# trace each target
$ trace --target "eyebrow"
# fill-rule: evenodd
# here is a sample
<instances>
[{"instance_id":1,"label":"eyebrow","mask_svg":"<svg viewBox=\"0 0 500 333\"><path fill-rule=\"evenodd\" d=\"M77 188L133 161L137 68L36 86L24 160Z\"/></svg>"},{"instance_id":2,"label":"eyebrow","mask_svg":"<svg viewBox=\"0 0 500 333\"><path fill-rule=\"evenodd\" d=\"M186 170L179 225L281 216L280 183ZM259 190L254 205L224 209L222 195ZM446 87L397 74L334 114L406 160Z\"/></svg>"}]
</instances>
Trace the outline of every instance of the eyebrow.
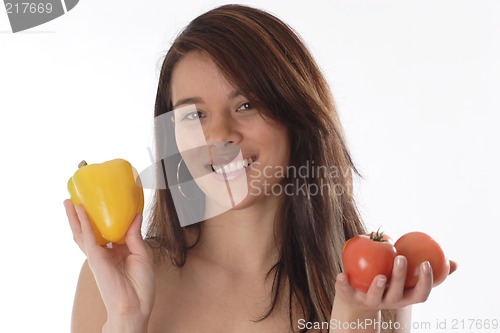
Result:
<instances>
[{"instance_id":1,"label":"eyebrow","mask_svg":"<svg viewBox=\"0 0 500 333\"><path fill-rule=\"evenodd\" d=\"M173 106L174 109L181 105L192 104L199 104L204 103L204 101L201 97L195 96L194 97L190 97L182 99L176 102ZM240 91L239 90L235 90L230 93L226 96L230 99L233 99L242 95Z\"/></svg>"},{"instance_id":2,"label":"eyebrow","mask_svg":"<svg viewBox=\"0 0 500 333\"><path fill-rule=\"evenodd\" d=\"M173 107L175 110L178 106L188 104L199 104L203 103L203 99L199 97L190 97L188 98L182 99L173 105Z\"/></svg>"}]
</instances>

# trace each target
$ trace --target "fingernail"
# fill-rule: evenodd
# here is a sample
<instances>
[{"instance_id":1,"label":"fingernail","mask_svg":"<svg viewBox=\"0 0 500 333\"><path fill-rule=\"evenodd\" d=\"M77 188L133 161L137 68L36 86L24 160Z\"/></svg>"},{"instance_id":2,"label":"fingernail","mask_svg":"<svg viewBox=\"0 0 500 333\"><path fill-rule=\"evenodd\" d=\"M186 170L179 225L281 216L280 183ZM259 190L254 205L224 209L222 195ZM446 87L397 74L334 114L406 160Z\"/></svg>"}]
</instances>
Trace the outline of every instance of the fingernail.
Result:
<instances>
[{"instance_id":1,"label":"fingernail","mask_svg":"<svg viewBox=\"0 0 500 333\"><path fill-rule=\"evenodd\" d=\"M343 283L347 282L346 281L346 279L344 275L339 275L337 278L338 282Z\"/></svg>"},{"instance_id":2,"label":"fingernail","mask_svg":"<svg viewBox=\"0 0 500 333\"><path fill-rule=\"evenodd\" d=\"M402 256L397 256L396 259L396 267L399 269L403 269L405 265L405 258Z\"/></svg>"},{"instance_id":3,"label":"fingernail","mask_svg":"<svg viewBox=\"0 0 500 333\"><path fill-rule=\"evenodd\" d=\"M387 280L384 276L383 278L379 278L377 282L377 286L378 288L382 288L385 287L386 281Z\"/></svg>"},{"instance_id":4,"label":"fingernail","mask_svg":"<svg viewBox=\"0 0 500 333\"><path fill-rule=\"evenodd\" d=\"M430 265L429 261L426 261L422 263L422 268L424 272L424 273L428 274L429 273L431 268L430 269Z\"/></svg>"}]
</instances>

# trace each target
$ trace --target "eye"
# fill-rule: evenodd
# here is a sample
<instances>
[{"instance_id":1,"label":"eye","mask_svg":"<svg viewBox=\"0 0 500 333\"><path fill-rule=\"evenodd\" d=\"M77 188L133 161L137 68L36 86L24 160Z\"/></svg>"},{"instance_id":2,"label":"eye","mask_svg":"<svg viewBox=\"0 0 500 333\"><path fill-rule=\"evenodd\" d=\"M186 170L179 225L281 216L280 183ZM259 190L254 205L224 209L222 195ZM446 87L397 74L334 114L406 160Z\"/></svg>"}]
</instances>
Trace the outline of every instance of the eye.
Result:
<instances>
[{"instance_id":1,"label":"eye","mask_svg":"<svg viewBox=\"0 0 500 333\"><path fill-rule=\"evenodd\" d=\"M252 107L250 103L248 102L244 103L236 110L239 111L246 111L252 109Z\"/></svg>"},{"instance_id":2,"label":"eye","mask_svg":"<svg viewBox=\"0 0 500 333\"><path fill-rule=\"evenodd\" d=\"M201 111L194 111L192 112L186 113L182 118L181 120L183 121L186 120L193 120L197 119L204 118L204 117Z\"/></svg>"}]
</instances>

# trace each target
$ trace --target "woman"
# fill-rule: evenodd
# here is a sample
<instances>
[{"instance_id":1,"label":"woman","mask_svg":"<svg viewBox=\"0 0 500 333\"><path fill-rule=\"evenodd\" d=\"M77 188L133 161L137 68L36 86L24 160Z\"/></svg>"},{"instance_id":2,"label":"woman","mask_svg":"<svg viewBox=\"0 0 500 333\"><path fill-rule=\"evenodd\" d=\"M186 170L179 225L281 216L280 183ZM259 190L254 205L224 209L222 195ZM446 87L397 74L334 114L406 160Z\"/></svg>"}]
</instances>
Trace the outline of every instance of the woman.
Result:
<instances>
[{"instance_id":1,"label":"woman","mask_svg":"<svg viewBox=\"0 0 500 333\"><path fill-rule=\"evenodd\" d=\"M341 248L348 238L365 232L352 197L352 171L356 171L348 152L329 88L318 67L301 41L286 24L268 13L244 6L228 5L210 11L198 17L179 35L166 55L161 72L155 108L156 119L168 114L173 124L169 139L157 134L158 157L174 156L161 141L175 140L180 159L176 160L177 183L167 177L168 189L156 189L146 242L140 234L141 216L136 217L126 236L126 244L106 248L97 245L84 210L64 202L75 240L88 259L83 266L75 297L72 332L328 332L327 323L377 322L381 316L387 323L408 320L409 305L425 301L432 288L431 266L427 263L422 264L418 285L412 290L404 291L406 264L405 257L397 257L388 289L385 277L377 275L367 293L355 291L342 271ZM178 176L184 160L200 193L184 191ZM183 212L203 192L203 220ZM379 332L379 323L351 330L358 332ZM332 325L330 332L343 331ZM233 161L235 170L228 166ZM184 206L179 195L185 198Z\"/></svg>"}]
</instances>

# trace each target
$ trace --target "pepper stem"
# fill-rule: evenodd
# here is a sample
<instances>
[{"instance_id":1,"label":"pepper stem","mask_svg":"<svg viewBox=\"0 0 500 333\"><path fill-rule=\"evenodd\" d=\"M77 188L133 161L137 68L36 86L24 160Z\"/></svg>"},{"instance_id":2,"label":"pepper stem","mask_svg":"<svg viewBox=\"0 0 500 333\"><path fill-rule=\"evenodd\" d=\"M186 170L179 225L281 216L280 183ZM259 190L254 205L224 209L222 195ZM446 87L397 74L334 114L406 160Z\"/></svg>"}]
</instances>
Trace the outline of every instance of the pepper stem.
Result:
<instances>
[{"instance_id":1,"label":"pepper stem","mask_svg":"<svg viewBox=\"0 0 500 333\"><path fill-rule=\"evenodd\" d=\"M84 160L83 160L78 164L78 168L80 168L87 165L87 162Z\"/></svg>"}]
</instances>

